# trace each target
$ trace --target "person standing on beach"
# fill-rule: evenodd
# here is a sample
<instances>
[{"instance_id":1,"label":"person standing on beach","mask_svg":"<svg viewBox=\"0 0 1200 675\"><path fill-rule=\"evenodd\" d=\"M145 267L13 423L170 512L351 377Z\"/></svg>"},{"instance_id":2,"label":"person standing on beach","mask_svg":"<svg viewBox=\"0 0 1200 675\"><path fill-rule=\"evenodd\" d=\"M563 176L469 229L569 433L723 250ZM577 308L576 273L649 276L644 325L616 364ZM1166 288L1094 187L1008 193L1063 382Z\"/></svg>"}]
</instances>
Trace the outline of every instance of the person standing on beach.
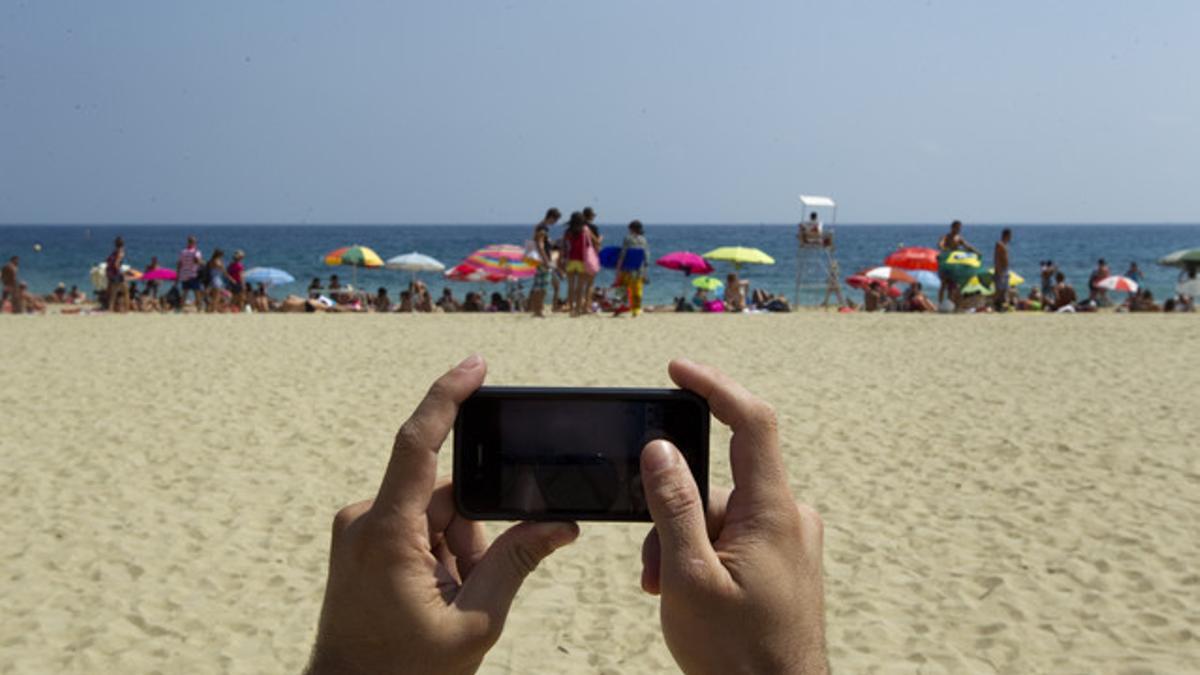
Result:
<instances>
[{"instance_id":1,"label":"person standing on beach","mask_svg":"<svg viewBox=\"0 0 1200 675\"><path fill-rule=\"evenodd\" d=\"M963 223L955 219L951 224L949 232L939 239L938 248L942 255L955 251L964 250L980 255L979 251L965 240L962 235ZM938 295L938 304L941 305L945 297L948 293L951 299L956 303L957 293L957 286L951 276L939 269L939 277L942 283Z\"/></svg>"},{"instance_id":2,"label":"person standing on beach","mask_svg":"<svg viewBox=\"0 0 1200 675\"><path fill-rule=\"evenodd\" d=\"M597 215L595 211L590 207L585 207L582 212L588 234L590 238L593 249L597 254L601 249L603 238L599 231L595 222ZM584 295L589 308L594 289L596 276L599 270L593 271L585 267L586 289Z\"/></svg>"},{"instance_id":3,"label":"person standing on beach","mask_svg":"<svg viewBox=\"0 0 1200 675\"><path fill-rule=\"evenodd\" d=\"M230 284L230 290L232 294L232 306L239 311L248 303L248 297L246 284L244 282L244 273L245 269L244 262L245 253L241 250L236 250L233 256L233 261L227 268L227 274Z\"/></svg>"},{"instance_id":4,"label":"person standing on beach","mask_svg":"<svg viewBox=\"0 0 1200 675\"><path fill-rule=\"evenodd\" d=\"M1053 298L1055 283L1055 275L1057 268L1052 260L1046 260L1041 262L1040 269L1041 293L1043 302L1049 303L1053 302Z\"/></svg>"},{"instance_id":5,"label":"person standing on beach","mask_svg":"<svg viewBox=\"0 0 1200 675\"><path fill-rule=\"evenodd\" d=\"M1009 305L1010 272L1009 247L1012 237L1012 229L1005 228L995 246L994 253L994 276L995 293L994 300L997 311L1004 311Z\"/></svg>"},{"instance_id":6,"label":"person standing on beach","mask_svg":"<svg viewBox=\"0 0 1200 675\"><path fill-rule=\"evenodd\" d=\"M159 291L159 282L156 280L149 280L144 282L144 295L157 299ZM160 268L159 262L157 256L152 256L151 260L144 270L145 275Z\"/></svg>"},{"instance_id":7,"label":"person standing on beach","mask_svg":"<svg viewBox=\"0 0 1200 675\"><path fill-rule=\"evenodd\" d=\"M208 297L206 311L210 313L219 313L225 310L225 295L228 282L227 271L223 261L224 252L220 249L215 249L206 266Z\"/></svg>"},{"instance_id":8,"label":"person standing on beach","mask_svg":"<svg viewBox=\"0 0 1200 675\"><path fill-rule=\"evenodd\" d=\"M1088 300L1094 302L1099 306L1108 306L1107 290L1098 286L1099 282L1112 275L1105 259L1102 258L1098 260L1097 267L1092 273L1089 278L1089 295Z\"/></svg>"},{"instance_id":9,"label":"person standing on beach","mask_svg":"<svg viewBox=\"0 0 1200 675\"><path fill-rule=\"evenodd\" d=\"M203 290L199 272L203 259L197 244L196 236L188 236L186 247L180 252L176 267L177 279L182 291L180 306L181 311L186 305L189 291L193 293L196 307L198 311L203 307Z\"/></svg>"},{"instance_id":10,"label":"person standing on beach","mask_svg":"<svg viewBox=\"0 0 1200 675\"><path fill-rule=\"evenodd\" d=\"M536 260L536 269L530 294L530 311L534 317L545 318L544 310L546 291L553 275L552 262L550 254L549 235L550 227L556 224L561 217L560 211L553 207L548 209L542 221L536 225L530 247L527 253L527 257Z\"/></svg>"},{"instance_id":11,"label":"person standing on beach","mask_svg":"<svg viewBox=\"0 0 1200 675\"><path fill-rule=\"evenodd\" d=\"M118 236L114 241L114 251L107 257L105 269L107 284L106 290L107 296L107 309L111 312L117 312L119 306L121 313L128 312L130 303L129 290L122 269L125 259L125 246L122 237Z\"/></svg>"},{"instance_id":12,"label":"person standing on beach","mask_svg":"<svg viewBox=\"0 0 1200 675\"><path fill-rule=\"evenodd\" d=\"M20 290L19 265L19 256L13 255L0 271L0 282L2 282L2 294L0 294L0 308L6 298L10 301L13 314L22 314L24 310L23 296Z\"/></svg>"},{"instance_id":13,"label":"person standing on beach","mask_svg":"<svg viewBox=\"0 0 1200 675\"><path fill-rule=\"evenodd\" d=\"M644 285L648 280L648 261L650 254L642 223L638 220L632 220L628 226L628 233L623 241L617 262L618 283L627 289L631 317L638 317L642 310L642 305ZM626 257L632 251L639 251L641 256L641 264L635 269L626 269Z\"/></svg>"},{"instance_id":14,"label":"person standing on beach","mask_svg":"<svg viewBox=\"0 0 1200 675\"><path fill-rule=\"evenodd\" d=\"M585 260L587 250L591 243L590 234L583 216L580 212L572 212L563 239L563 245L565 249L560 257L560 265L568 280L567 299L570 317L578 317L584 313L587 299L586 292L587 285Z\"/></svg>"},{"instance_id":15,"label":"person standing on beach","mask_svg":"<svg viewBox=\"0 0 1200 675\"><path fill-rule=\"evenodd\" d=\"M1127 270L1124 276L1138 284L1141 285L1143 280L1143 275L1137 263L1133 261L1131 261Z\"/></svg>"}]
</instances>

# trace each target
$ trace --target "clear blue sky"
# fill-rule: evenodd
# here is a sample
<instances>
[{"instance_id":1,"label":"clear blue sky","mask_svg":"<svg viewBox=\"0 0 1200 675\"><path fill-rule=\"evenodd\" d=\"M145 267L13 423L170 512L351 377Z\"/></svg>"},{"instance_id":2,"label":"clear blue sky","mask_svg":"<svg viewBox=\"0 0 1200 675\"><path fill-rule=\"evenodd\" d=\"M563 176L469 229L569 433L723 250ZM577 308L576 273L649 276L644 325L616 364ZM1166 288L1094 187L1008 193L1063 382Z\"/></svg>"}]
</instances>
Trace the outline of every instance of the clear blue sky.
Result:
<instances>
[{"instance_id":1,"label":"clear blue sky","mask_svg":"<svg viewBox=\"0 0 1200 675\"><path fill-rule=\"evenodd\" d=\"M791 222L799 219L798 192L829 193L842 201L842 222L1200 222L1200 4L1192 0L1132 2L1099 1L579 2L227 2L3 1L0 5L0 223L430 223L531 222L548 204L569 210L592 204L609 222L638 217L650 222Z\"/></svg>"}]
</instances>

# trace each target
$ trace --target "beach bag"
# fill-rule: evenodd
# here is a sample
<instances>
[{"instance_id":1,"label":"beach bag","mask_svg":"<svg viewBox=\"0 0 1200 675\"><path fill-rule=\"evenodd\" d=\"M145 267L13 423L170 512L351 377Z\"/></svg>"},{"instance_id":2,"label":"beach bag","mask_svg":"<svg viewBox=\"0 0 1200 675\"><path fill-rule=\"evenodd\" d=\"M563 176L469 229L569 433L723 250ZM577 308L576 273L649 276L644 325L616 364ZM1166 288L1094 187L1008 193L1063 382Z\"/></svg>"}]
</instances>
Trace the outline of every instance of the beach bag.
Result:
<instances>
[{"instance_id":1,"label":"beach bag","mask_svg":"<svg viewBox=\"0 0 1200 675\"><path fill-rule=\"evenodd\" d=\"M725 311L725 305L723 301L719 299L712 300L705 304L704 311L712 313L721 313Z\"/></svg>"},{"instance_id":2,"label":"beach bag","mask_svg":"<svg viewBox=\"0 0 1200 675\"><path fill-rule=\"evenodd\" d=\"M601 267L599 257L589 232L585 228L582 238L584 245L584 264L588 275L591 276L597 275Z\"/></svg>"}]
</instances>

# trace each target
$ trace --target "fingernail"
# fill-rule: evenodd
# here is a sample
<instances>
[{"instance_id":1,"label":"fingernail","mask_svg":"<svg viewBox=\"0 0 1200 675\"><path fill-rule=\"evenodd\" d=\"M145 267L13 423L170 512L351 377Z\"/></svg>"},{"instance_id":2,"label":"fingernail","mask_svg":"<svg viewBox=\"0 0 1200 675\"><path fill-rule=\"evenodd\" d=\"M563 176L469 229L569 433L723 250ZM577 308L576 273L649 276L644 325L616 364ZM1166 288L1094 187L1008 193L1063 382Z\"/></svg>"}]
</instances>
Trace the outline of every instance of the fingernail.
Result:
<instances>
[{"instance_id":1,"label":"fingernail","mask_svg":"<svg viewBox=\"0 0 1200 675\"><path fill-rule=\"evenodd\" d=\"M543 524L545 535L547 539L555 546L562 546L572 542L576 539L579 533L579 528L577 524L573 522L549 522Z\"/></svg>"},{"instance_id":2,"label":"fingernail","mask_svg":"<svg viewBox=\"0 0 1200 675\"><path fill-rule=\"evenodd\" d=\"M456 369L467 371L477 368L483 364L483 357L477 353L466 358L456 366Z\"/></svg>"},{"instance_id":3,"label":"fingernail","mask_svg":"<svg viewBox=\"0 0 1200 675\"><path fill-rule=\"evenodd\" d=\"M643 450L643 462L645 467L649 472L656 473L670 469L675 465L678 459L678 454L670 444L661 440L656 440L648 444Z\"/></svg>"}]
</instances>

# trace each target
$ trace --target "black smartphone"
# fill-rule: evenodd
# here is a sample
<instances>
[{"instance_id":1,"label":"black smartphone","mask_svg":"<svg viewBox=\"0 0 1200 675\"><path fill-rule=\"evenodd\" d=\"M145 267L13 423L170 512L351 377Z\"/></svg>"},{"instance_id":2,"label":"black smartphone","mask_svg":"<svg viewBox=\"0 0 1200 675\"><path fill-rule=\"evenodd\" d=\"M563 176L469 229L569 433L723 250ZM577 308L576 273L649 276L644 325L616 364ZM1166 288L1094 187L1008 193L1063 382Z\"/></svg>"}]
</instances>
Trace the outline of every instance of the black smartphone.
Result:
<instances>
[{"instance_id":1,"label":"black smartphone","mask_svg":"<svg viewBox=\"0 0 1200 675\"><path fill-rule=\"evenodd\" d=\"M453 481L457 509L466 517L478 520L577 520L650 521L640 475L640 455L645 444L654 439L668 439L681 450L707 505L710 415L706 400L685 390L650 389L483 387L462 404L455 423Z\"/></svg>"}]
</instances>

